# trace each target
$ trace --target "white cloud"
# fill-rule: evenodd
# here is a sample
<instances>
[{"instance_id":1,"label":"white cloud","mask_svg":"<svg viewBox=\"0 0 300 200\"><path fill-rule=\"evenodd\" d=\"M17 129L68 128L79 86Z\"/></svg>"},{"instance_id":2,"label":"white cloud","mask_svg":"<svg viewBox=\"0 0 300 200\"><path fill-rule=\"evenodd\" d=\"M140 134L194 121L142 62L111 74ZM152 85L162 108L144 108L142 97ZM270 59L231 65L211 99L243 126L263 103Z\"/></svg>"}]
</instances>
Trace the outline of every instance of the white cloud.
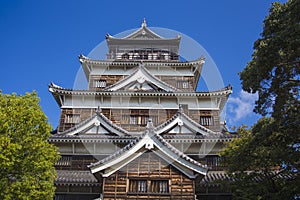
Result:
<instances>
[{"instance_id":1,"label":"white cloud","mask_svg":"<svg viewBox=\"0 0 300 200\"><path fill-rule=\"evenodd\" d=\"M253 114L253 110L255 106L255 102L258 98L258 95L256 94L251 94L241 90L238 94L238 96L236 97L229 97L227 107L227 112L228 116L227 116L229 124L239 124L238 122L243 119L247 119L247 118L252 116Z\"/></svg>"}]
</instances>

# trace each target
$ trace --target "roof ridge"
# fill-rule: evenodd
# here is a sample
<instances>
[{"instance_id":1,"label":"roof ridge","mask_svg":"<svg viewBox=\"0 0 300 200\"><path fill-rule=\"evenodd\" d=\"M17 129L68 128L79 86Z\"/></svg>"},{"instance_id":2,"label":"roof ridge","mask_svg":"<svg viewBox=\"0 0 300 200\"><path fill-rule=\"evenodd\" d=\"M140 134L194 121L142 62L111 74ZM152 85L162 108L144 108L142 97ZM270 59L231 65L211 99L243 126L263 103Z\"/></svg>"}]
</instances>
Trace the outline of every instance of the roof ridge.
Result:
<instances>
[{"instance_id":1,"label":"roof ridge","mask_svg":"<svg viewBox=\"0 0 300 200\"><path fill-rule=\"evenodd\" d=\"M130 142L125 146L122 148L118 150L114 153L105 158L94 163L92 163L89 165L88 166L89 168L93 166L95 166L99 164L101 164L113 159L114 158L118 156L122 153L130 149L137 143L145 136L145 133L141 134L143 135L137 137Z\"/></svg>"},{"instance_id":2,"label":"roof ridge","mask_svg":"<svg viewBox=\"0 0 300 200\"><path fill-rule=\"evenodd\" d=\"M218 135L220 134L218 133L213 131L201 125L195 121L183 112L183 110L179 108L177 112L169 119L163 123L157 126L154 130L157 131L160 129L164 128L165 127L172 122L177 119L180 115L184 117L190 122L200 129L211 134Z\"/></svg>"},{"instance_id":3,"label":"roof ridge","mask_svg":"<svg viewBox=\"0 0 300 200\"><path fill-rule=\"evenodd\" d=\"M193 159L189 156L183 152L179 150L169 143L161 136L158 134L153 135L163 144L173 152L179 156L180 157L186 160L187 161L197 165L204 168L206 168L208 167L200 163Z\"/></svg>"},{"instance_id":4,"label":"roof ridge","mask_svg":"<svg viewBox=\"0 0 300 200\"><path fill-rule=\"evenodd\" d=\"M93 120L96 115L95 113L92 117L88 118L85 120L77 124L73 127L70 128L66 130L61 132L57 132L57 134L62 135L69 133L75 130L84 125Z\"/></svg>"},{"instance_id":5,"label":"roof ridge","mask_svg":"<svg viewBox=\"0 0 300 200\"><path fill-rule=\"evenodd\" d=\"M104 91L111 91L108 89L115 87L115 86L124 82L133 76L135 75L133 74L136 74L139 70L139 66L137 66L135 70L128 76L124 78L119 81L118 81L115 83L105 88Z\"/></svg>"},{"instance_id":6,"label":"roof ridge","mask_svg":"<svg viewBox=\"0 0 300 200\"><path fill-rule=\"evenodd\" d=\"M165 139L155 132L152 126L149 126L145 132L141 135L137 137L124 147L116 151L116 152L105 158L89 165L88 166L89 168L94 167L100 164L104 164L120 156L124 153L133 148L147 136L155 145L161 151L168 156L170 156L163 148L161 150L161 144L173 153L179 158L183 159L188 162L199 167L207 169L207 166L204 165L198 162L179 150L167 142ZM182 163L181 164L189 168L198 172L200 171L192 167ZM144 147L149 150L153 148L153 147L147 148L149 147ZM172 155L171 156L170 159L174 159ZM148 140L146 144L150 144ZM156 139L157 142L155 142L155 137ZM158 141L160 144L157 144Z\"/></svg>"},{"instance_id":7,"label":"roof ridge","mask_svg":"<svg viewBox=\"0 0 300 200\"><path fill-rule=\"evenodd\" d=\"M183 112L180 114L185 117L192 123L196 126L205 131L212 134L217 134L217 133L201 125L195 121Z\"/></svg>"}]
</instances>

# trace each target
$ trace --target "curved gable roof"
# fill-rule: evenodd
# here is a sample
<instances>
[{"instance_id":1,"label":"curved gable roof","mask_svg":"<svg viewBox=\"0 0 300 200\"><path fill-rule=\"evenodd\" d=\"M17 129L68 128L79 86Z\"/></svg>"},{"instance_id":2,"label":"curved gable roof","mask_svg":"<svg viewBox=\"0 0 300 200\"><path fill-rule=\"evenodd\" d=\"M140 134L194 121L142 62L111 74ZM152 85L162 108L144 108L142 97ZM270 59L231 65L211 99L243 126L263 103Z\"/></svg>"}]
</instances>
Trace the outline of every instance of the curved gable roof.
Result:
<instances>
[{"instance_id":1,"label":"curved gable roof","mask_svg":"<svg viewBox=\"0 0 300 200\"><path fill-rule=\"evenodd\" d=\"M161 134L169 132L169 131L174 129L176 127L184 127L187 129L185 130L190 130L191 132L197 134L195 133L200 134L204 136L213 136L220 135L220 133L215 132L203 126L196 122L184 113L183 112L182 108L179 108L179 109L175 115L168 120L162 124L156 127L155 130L157 134Z\"/></svg>"},{"instance_id":2,"label":"curved gable roof","mask_svg":"<svg viewBox=\"0 0 300 200\"><path fill-rule=\"evenodd\" d=\"M111 133L115 134L119 136L129 135L129 132L120 127L116 125L107 118L104 114L100 112L96 112L93 116L82 122L71 128L67 130L62 132L58 132L57 134L66 135L77 135L80 133L84 133L89 130L90 130L95 127L99 129L99 127L100 127L105 130L106 130L107 133ZM102 132L104 131L100 131L98 132Z\"/></svg>"},{"instance_id":3,"label":"curved gable roof","mask_svg":"<svg viewBox=\"0 0 300 200\"><path fill-rule=\"evenodd\" d=\"M141 84L154 84L152 85L164 91L169 92L176 92L181 91L176 88L162 81L151 74L143 65L144 64L140 64L134 72L130 75L125 78L106 88L105 89L104 91L115 91L122 90L128 86L129 86L135 83Z\"/></svg>"},{"instance_id":4,"label":"curved gable roof","mask_svg":"<svg viewBox=\"0 0 300 200\"><path fill-rule=\"evenodd\" d=\"M190 178L196 178L197 174L201 174L206 175L208 170L205 166L194 160L168 143L165 139L156 133L153 128L152 122L148 122L147 129L142 135L138 137L123 148L117 151L113 154L109 156L104 159L92 164L88 166L92 173L100 172L103 177L107 177L120 169L144 153L150 150L166 161L173 166L186 175Z\"/></svg>"},{"instance_id":5,"label":"curved gable roof","mask_svg":"<svg viewBox=\"0 0 300 200\"><path fill-rule=\"evenodd\" d=\"M132 33L127 36L123 37L124 39L128 39L145 38L149 38L154 39L152 38L159 39L163 39L163 37L150 30L147 26L146 21L145 17L141 25L141 28L136 31Z\"/></svg>"}]
</instances>

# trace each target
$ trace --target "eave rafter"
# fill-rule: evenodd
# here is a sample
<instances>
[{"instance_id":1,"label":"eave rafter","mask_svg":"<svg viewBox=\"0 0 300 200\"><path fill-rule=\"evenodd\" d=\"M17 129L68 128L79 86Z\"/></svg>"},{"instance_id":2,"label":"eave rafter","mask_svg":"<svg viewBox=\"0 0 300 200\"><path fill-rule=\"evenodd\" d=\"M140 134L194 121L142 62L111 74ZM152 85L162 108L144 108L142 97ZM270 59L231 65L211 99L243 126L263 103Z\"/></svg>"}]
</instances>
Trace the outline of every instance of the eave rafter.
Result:
<instances>
[{"instance_id":1,"label":"eave rafter","mask_svg":"<svg viewBox=\"0 0 300 200\"><path fill-rule=\"evenodd\" d=\"M176 91L172 92L156 91L141 91L137 92L131 91L96 91L82 90L78 90L68 89L60 87L56 87L55 85L50 84L49 86L49 90L53 95L58 94L67 95L71 95L102 96L112 96L110 95L119 96L166 96L187 97L228 97L232 92L232 88L229 86L219 90L206 92L186 92Z\"/></svg>"},{"instance_id":2,"label":"eave rafter","mask_svg":"<svg viewBox=\"0 0 300 200\"><path fill-rule=\"evenodd\" d=\"M125 61L113 60L115 61L107 60L95 60L87 57L81 54L79 56L79 60L81 64L90 64L95 65L95 67L99 66L103 66L107 67L108 66L112 67L121 66L140 66L138 65L142 63L147 67L157 66L164 67L162 66L173 67L186 67L197 66L201 65L205 63L205 58L201 57L195 60L191 61L183 61L185 62L175 60L173 61L166 61L160 60L159 62L157 61L146 60L138 61L133 60L131 61ZM85 65L90 67L89 68L91 71L90 65Z\"/></svg>"}]
</instances>

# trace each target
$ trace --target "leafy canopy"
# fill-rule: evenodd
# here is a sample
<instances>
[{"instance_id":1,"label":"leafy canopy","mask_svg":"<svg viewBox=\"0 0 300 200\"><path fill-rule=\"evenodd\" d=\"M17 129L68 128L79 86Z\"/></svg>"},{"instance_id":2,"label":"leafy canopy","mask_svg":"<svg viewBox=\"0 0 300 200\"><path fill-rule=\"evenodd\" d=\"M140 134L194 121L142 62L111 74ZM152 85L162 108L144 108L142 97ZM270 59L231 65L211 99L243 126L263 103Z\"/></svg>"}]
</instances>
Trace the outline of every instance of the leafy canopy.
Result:
<instances>
[{"instance_id":1,"label":"leafy canopy","mask_svg":"<svg viewBox=\"0 0 300 200\"><path fill-rule=\"evenodd\" d=\"M11 199L53 199L54 192L55 188L53 183L56 175L54 167L54 163L59 156L55 147L47 142L47 139L50 135L51 128L44 113L42 111L39 105L39 99L35 92L31 93L27 93L23 96L3 94L0 90L0 192L0 199L10 200Z\"/></svg>"},{"instance_id":2,"label":"leafy canopy","mask_svg":"<svg viewBox=\"0 0 300 200\"><path fill-rule=\"evenodd\" d=\"M299 64L300 58L300 0L290 0L283 4L277 2L272 4L269 14L264 21L263 31L260 38L254 43L254 51L251 60L240 74L243 89L248 92L254 93L258 92L259 97L256 103L255 112L269 117L268 118L262 117L249 131L242 126L238 131L241 137L232 142L225 150L222 154L225 158L228 169L235 181L231 182L234 196L238 199L291 199L300 192L299 172L300 152L299 148L300 142L300 119L299 115L300 101L299 93L300 85L300 68Z\"/></svg>"}]
</instances>

